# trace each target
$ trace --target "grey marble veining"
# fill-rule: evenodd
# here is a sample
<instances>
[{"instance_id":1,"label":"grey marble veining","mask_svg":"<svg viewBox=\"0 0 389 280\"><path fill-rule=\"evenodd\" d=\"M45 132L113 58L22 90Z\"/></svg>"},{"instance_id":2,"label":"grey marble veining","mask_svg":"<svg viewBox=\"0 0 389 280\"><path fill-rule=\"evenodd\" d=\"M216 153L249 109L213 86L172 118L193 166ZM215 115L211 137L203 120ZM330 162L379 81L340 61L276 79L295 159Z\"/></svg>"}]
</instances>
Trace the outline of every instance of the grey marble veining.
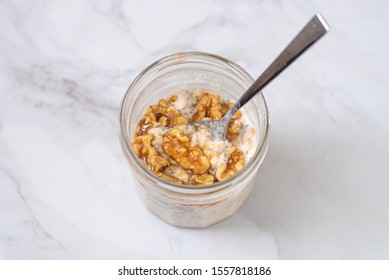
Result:
<instances>
[{"instance_id":1,"label":"grey marble veining","mask_svg":"<svg viewBox=\"0 0 389 280\"><path fill-rule=\"evenodd\" d=\"M388 3L382 0L370 1L226 1L113 1L2 1L0 8L0 259L9 259L332 259L389 259L389 125L389 80ZM141 70L156 59L177 51L197 50L218 54L238 63L254 76L258 75L317 11L324 15L332 29L320 42L263 91L268 103L271 121L270 149L258 175L255 188L247 201L235 216L207 229L199 230L176 228L162 222L143 207L134 188L134 179L122 154L118 139L118 109L120 101L130 83Z\"/></svg>"}]
</instances>

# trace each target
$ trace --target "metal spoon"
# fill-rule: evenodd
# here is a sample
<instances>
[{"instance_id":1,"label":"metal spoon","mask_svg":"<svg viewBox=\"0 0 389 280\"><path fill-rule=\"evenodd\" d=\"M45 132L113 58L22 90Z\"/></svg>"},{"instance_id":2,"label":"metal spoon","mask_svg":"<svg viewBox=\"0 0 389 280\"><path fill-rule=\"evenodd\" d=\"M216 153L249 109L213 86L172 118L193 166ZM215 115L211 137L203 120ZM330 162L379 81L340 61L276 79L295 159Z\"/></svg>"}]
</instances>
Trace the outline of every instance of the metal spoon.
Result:
<instances>
[{"instance_id":1,"label":"metal spoon","mask_svg":"<svg viewBox=\"0 0 389 280\"><path fill-rule=\"evenodd\" d=\"M306 25L302 30L281 53L265 71L259 77L243 95L220 120L209 120L195 121L195 125L205 126L217 139L225 140L227 130L229 122L232 116L244 105L262 89L276 77L307 49L311 46L329 30L329 26L320 14L316 14Z\"/></svg>"}]
</instances>

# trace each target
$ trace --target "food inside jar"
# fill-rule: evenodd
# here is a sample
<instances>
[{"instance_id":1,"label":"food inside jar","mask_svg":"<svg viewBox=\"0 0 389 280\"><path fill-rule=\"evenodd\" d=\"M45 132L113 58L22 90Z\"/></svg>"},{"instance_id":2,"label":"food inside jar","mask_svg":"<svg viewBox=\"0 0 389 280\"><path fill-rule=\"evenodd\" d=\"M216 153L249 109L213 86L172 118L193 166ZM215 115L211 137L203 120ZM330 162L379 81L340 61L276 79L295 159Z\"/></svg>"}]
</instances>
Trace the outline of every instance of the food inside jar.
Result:
<instances>
[{"instance_id":1,"label":"food inside jar","mask_svg":"<svg viewBox=\"0 0 389 280\"><path fill-rule=\"evenodd\" d=\"M142 119L138 123L132 143L133 149L137 156L141 159L148 169L164 179L172 182L189 185L207 185L227 179L240 171L253 155L255 147L255 129L251 123L240 110L233 116L228 126L226 140L215 140L209 130L204 127L193 125L195 121L207 119L217 120L223 117L232 106L233 102L221 98L218 93L199 90L190 90L173 95L166 99L160 99L158 103L149 106Z\"/></svg>"}]
</instances>

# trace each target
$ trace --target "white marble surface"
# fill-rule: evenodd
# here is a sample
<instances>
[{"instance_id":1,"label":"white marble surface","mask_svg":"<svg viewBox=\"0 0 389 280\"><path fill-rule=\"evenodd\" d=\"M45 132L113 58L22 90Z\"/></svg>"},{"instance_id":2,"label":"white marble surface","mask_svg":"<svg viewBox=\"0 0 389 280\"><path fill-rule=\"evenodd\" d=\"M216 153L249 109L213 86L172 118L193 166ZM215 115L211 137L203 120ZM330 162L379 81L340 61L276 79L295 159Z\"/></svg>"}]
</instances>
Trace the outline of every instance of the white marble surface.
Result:
<instances>
[{"instance_id":1,"label":"white marble surface","mask_svg":"<svg viewBox=\"0 0 389 280\"><path fill-rule=\"evenodd\" d=\"M123 1L119 0L105 1L0 1L0 258L15 259L225 259L389 259L389 64L388 53L389 5L387 1L285 1ZM333 29L329 34L264 91L269 107L272 127L269 152L256 181L256 186L249 199L235 216L210 228L199 230L175 228L162 222L143 207L133 186L134 181L120 148L118 138L118 106L127 87L140 70L158 58L177 51L196 50L218 54L233 59L256 77L311 17L316 12L322 12Z\"/></svg>"}]
</instances>

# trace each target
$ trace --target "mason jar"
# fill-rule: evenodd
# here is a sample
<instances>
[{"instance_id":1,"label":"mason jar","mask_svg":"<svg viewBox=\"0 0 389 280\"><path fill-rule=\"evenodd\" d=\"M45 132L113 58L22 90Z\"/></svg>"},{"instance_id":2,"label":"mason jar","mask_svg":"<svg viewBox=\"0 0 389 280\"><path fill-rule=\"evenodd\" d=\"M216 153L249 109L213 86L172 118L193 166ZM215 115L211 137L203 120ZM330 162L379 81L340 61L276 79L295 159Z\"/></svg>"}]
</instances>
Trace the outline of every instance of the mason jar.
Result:
<instances>
[{"instance_id":1,"label":"mason jar","mask_svg":"<svg viewBox=\"0 0 389 280\"><path fill-rule=\"evenodd\" d=\"M158 102L158 100L186 90L201 90L219 93L222 99L236 101L255 80L240 66L227 59L211 54L199 52L183 52L170 55L156 61L141 72L130 85L122 101L120 109L120 142L125 156L136 179L138 192L144 204L150 211L163 220L173 225L183 227L201 228L206 227L228 218L236 212L248 196L253 187L254 181L268 148L268 136L269 126L267 105L263 96L260 92L242 108L243 113L255 127L256 146L252 157L239 172L223 181L208 185L184 185L164 180L149 170L134 152L131 145L137 124L149 106Z\"/></svg>"}]
</instances>

